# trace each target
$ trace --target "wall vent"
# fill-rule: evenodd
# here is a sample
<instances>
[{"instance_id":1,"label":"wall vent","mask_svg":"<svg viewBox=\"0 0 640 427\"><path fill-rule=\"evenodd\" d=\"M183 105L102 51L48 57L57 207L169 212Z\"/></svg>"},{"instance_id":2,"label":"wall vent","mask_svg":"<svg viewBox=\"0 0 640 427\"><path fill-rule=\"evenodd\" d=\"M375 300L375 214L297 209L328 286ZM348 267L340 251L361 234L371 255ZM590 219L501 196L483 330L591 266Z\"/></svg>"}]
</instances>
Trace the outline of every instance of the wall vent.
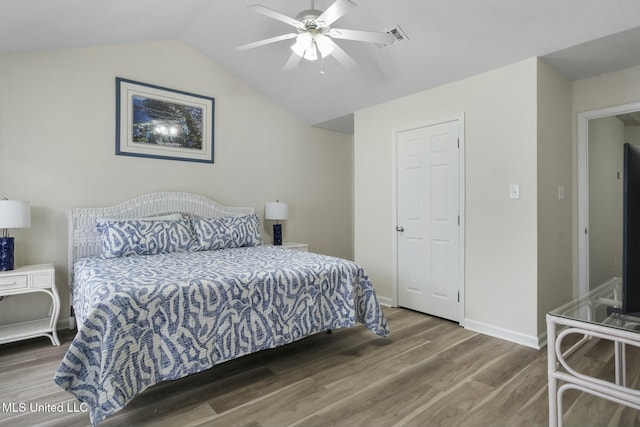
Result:
<instances>
[{"instance_id":1,"label":"wall vent","mask_svg":"<svg viewBox=\"0 0 640 427\"><path fill-rule=\"evenodd\" d=\"M397 45L405 42L409 39L406 34L399 25L395 25L395 26L383 32L385 32L394 35L394 41L390 44L384 44L386 45L379 44L377 45L380 50L383 50Z\"/></svg>"}]
</instances>

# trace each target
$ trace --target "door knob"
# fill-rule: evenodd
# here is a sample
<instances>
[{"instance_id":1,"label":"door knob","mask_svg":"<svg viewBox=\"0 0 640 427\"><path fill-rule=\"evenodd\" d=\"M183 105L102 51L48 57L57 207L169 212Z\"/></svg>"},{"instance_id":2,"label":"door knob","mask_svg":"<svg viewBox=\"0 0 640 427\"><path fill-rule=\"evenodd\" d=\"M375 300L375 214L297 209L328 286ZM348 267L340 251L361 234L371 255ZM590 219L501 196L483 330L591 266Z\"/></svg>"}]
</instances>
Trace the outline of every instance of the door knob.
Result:
<instances>
[{"instance_id":1,"label":"door knob","mask_svg":"<svg viewBox=\"0 0 640 427\"><path fill-rule=\"evenodd\" d=\"M397 226L396 229L396 231L400 232L404 232L404 227L400 226Z\"/></svg>"}]
</instances>

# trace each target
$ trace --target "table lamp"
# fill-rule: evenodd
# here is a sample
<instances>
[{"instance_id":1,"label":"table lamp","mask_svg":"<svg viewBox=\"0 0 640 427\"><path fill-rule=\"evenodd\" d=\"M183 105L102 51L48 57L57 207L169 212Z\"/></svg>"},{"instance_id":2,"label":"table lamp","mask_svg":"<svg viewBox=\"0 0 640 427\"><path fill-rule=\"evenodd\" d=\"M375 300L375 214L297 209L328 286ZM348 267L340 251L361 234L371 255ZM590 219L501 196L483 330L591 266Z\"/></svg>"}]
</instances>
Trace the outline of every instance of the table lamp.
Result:
<instances>
[{"instance_id":1,"label":"table lamp","mask_svg":"<svg viewBox=\"0 0 640 427\"><path fill-rule=\"evenodd\" d=\"M282 220L286 220L288 217L288 207L287 203L277 201L275 202L267 202L265 206L265 220L275 220L276 222L273 226L273 244L277 246L282 245L282 225L277 222Z\"/></svg>"},{"instance_id":2,"label":"table lamp","mask_svg":"<svg viewBox=\"0 0 640 427\"><path fill-rule=\"evenodd\" d=\"M0 201L0 228L3 229L2 235L0 238L0 271L8 271L14 269L14 238L8 236L8 229L17 228L29 228L31 223L30 210L30 206L29 202L4 199Z\"/></svg>"}]
</instances>

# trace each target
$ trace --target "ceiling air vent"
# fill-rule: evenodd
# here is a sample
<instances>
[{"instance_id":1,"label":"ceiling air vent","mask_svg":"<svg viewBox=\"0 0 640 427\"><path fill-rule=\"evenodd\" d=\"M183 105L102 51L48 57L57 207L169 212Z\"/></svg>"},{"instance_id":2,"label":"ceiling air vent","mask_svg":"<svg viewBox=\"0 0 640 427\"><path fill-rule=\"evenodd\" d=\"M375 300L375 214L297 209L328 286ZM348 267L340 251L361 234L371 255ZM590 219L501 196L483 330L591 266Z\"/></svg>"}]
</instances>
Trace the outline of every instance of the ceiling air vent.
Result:
<instances>
[{"instance_id":1,"label":"ceiling air vent","mask_svg":"<svg viewBox=\"0 0 640 427\"><path fill-rule=\"evenodd\" d=\"M377 45L380 50L383 50L397 45L405 42L409 39L406 34L399 25L396 25L390 29L389 29L384 32L394 35L394 41L390 44L381 45L379 44Z\"/></svg>"}]
</instances>

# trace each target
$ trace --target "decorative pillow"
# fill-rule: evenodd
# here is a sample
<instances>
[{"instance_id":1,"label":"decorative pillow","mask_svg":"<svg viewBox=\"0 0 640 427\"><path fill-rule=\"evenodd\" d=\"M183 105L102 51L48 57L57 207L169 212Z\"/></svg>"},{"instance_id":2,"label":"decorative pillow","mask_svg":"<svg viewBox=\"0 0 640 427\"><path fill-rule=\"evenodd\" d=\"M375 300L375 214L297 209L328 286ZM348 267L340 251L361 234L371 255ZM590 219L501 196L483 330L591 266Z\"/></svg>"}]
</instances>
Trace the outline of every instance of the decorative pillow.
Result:
<instances>
[{"instance_id":1,"label":"decorative pillow","mask_svg":"<svg viewBox=\"0 0 640 427\"><path fill-rule=\"evenodd\" d=\"M195 234L200 245L200 250L212 250L234 248L252 246L258 246L263 244L260 234L260 220L256 214L248 214L250 215L228 217L212 218L191 218L192 223Z\"/></svg>"},{"instance_id":2,"label":"decorative pillow","mask_svg":"<svg viewBox=\"0 0 640 427\"><path fill-rule=\"evenodd\" d=\"M150 255L173 252L179 252L197 249L197 243L194 238L188 217L175 220L141 219L97 221L97 229L101 235L102 251L102 258L114 258L135 255Z\"/></svg>"}]
</instances>

